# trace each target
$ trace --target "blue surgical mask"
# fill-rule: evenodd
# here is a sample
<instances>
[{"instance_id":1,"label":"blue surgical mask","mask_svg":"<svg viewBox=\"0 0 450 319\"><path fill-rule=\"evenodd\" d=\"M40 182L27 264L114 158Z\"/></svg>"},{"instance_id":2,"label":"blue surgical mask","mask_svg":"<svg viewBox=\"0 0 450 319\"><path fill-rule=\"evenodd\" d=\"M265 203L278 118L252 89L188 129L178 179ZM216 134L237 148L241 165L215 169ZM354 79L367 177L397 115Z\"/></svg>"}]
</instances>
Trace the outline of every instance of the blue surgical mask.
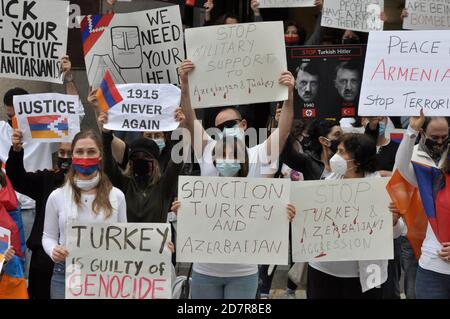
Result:
<instances>
[{"instance_id":1,"label":"blue surgical mask","mask_svg":"<svg viewBox=\"0 0 450 319\"><path fill-rule=\"evenodd\" d=\"M160 152L165 148L165 143L164 139L160 138L158 139L154 139L153 141L158 145Z\"/></svg>"},{"instance_id":2,"label":"blue surgical mask","mask_svg":"<svg viewBox=\"0 0 450 319\"><path fill-rule=\"evenodd\" d=\"M386 128L386 124L383 122L379 122L379 130L378 132L379 136L384 136L385 134Z\"/></svg>"},{"instance_id":3,"label":"blue surgical mask","mask_svg":"<svg viewBox=\"0 0 450 319\"><path fill-rule=\"evenodd\" d=\"M218 161L216 164L216 168L221 176L227 177L231 177L236 176L236 174L240 171L241 167L240 163L235 161L228 161L224 160L222 161Z\"/></svg>"}]
</instances>

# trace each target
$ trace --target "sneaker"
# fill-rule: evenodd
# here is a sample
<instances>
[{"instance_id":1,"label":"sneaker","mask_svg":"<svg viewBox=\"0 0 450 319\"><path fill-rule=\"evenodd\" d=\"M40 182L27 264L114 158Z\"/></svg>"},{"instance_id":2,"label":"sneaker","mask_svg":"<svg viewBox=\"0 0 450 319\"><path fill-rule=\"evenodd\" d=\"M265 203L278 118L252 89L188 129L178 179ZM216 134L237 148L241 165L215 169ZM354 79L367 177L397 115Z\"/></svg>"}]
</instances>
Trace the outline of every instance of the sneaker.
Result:
<instances>
[{"instance_id":1,"label":"sneaker","mask_svg":"<svg viewBox=\"0 0 450 319\"><path fill-rule=\"evenodd\" d=\"M289 290L290 289L286 290L283 294L279 296L279 299L296 299L295 291Z\"/></svg>"},{"instance_id":2,"label":"sneaker","mask_svg":"<svg viewBox=\"0 0 450 319\"><path fill-rule=\"evenodd\" d=\"M271 298L270 294L261 294L259 299L271 299Z\"/></svg>"}]
</instances>

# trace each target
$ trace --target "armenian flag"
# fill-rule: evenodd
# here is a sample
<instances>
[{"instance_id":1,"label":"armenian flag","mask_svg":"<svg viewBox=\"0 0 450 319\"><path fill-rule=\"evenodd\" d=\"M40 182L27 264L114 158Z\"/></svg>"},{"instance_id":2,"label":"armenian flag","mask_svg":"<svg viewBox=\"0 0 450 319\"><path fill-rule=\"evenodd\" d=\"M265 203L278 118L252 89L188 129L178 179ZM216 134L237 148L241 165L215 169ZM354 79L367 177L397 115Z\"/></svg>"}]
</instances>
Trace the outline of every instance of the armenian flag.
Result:
<instances>
[{"instance_id":1,"label":"armenian flag","mask_svg":"<svg viewBox=\"0 0 450 319\"><path fill-rule=\"evenodd\" d=\"M98 89L96 94L98 101L100 109L104 112L106 112L115 105L124 100L117 88L113 80L109 70L107 70L104 77L99 89Z\"/></svg>"},{"instance_id":2,"label":"armenian flag","mask_svg":"<svg viewBox=\"0 0 450 319\"><path fill-rule=\"evenodd\" d=\"M69 136L69 131L68 118L60 115L45 115L43 116L31 116L27 118L28 123L30 128L32 138L38 139L41 138L61 138Z\"/></svg>"},{"instance_id":3,"label":"armenian flag","mask_svg":"<svg viewBox=\"0 0 450 319\"><path fill-rule=\"evenodd\" d=\"M92 48L102 35L109 25L115 13L107 13L109 14L89 15L84 17L81 22L80 26L82 37L84 55L87 55Z\"/></svg>"}]
</instances>

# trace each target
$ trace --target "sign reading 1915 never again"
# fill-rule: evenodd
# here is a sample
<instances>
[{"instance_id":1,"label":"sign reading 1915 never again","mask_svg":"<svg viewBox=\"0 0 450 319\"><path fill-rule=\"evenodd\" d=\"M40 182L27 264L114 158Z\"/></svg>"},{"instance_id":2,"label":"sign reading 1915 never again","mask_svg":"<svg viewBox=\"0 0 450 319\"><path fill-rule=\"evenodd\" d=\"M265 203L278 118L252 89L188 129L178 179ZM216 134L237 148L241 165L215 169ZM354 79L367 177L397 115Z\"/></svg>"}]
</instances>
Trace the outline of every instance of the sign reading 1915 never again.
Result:
<instances>
[{"instance_id":1,"label":"sign reading 1915 never again","mask_svg":"<svg viewBox=\"0 0 450 319\"><path fill-rule=\"evenodd\" d=\"M189 75L189 84L191 103L194 108L211 107L279 101L288 99L288 87L279 84L279 79L283 71L287 71L287 66L282 22L260 22L258 23L250 23L186 29L186 43L187 57L195 64L195 68Z\"/></svg>"},{"instance_id":2,"label":"sign reading 1915 never again","mask_svg":"<svg viewBox=\"0 0 450 319\"><path fill-rule=\"evenodd\" d=\"M248 264L288 264L288 242L289 224L287 216L287 205L289 201L289 182L285 179L209 177L180 176L178 194L181 205L178 215L177 232L177 262L186 262L229 263Z\"/></svg>"},{"instance_id":3,"label":"sign reading 1915 never again","mask_svg":"<svg viewBox=\"0 0 450 319\"><path fill-rule=\"evenodd\" d=\"M66 53L69 13L69 1L43 0L36 1L16 0L0 0L0 77L31 80L44 81L55 83L62 83L63 79L60 70L60 60Z\"/></svg>"},{"instance_id":4,"label":"sign reading 1915 never again","mask_svg":"<svg viewBox=\"0 0 450 319\"><path fill-rule=\"evenodd\" d=\"M414 31L370 32L359 104L359 116L418 116L420 109L424 110L426 116L450 116L450 63L450 29L440 31Z\"/></svg>"}]
</instances>

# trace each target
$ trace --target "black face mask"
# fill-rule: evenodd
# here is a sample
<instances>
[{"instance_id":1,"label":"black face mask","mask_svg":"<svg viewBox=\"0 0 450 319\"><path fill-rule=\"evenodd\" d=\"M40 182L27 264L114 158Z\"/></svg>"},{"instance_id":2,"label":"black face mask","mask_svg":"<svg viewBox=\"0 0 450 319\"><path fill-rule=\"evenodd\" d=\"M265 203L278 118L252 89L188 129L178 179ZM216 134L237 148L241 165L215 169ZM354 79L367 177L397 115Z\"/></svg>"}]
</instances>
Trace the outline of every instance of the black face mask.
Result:
<instances>
[{"instance_id":1,"label":"black face mask","mask_svg":"<svg viewBox=\"0 0 450 319\"><path fill-rule=\"evenodd\" d=\"M7 121L10 126L12 127L13 126L12 121L13 120L9 119Z\"/></svg>"},{"instance_id":2,"label":"black face mask","mask_svg":"<svg viewBox=\"0 0 450 319\"><path fill-rule=\"evenodd\" d=\"M448 138L441 144L429 138L426 138L421 140L422 146L425 150L430 156L433 160L439 160L445 150L448 146L449 140Z\"/></svg>"},{"instance_id":3,"label":"black face mask","mask_svg":"<svg viewBox=\"0 0 450 319\"><path fill-rule=\"evenodd\" d=\"M70 168L72 161L72 159L70 158L64 158L58 157L57 164L58 168L61 170L68 170Z\"/></svg>"},{"instance_id":4,"label":"black face mask","mask_svg":"<svg viewBox=\"0 0 450 319\"><path fill-rule=\"evenodd\" d=\"M329 147L331 151L335 154L337 151L339 143L338 140L332 140L330 141L330 145Z\"/></svg>"},{"instance_id":5,"label":"black face mask","mask_svg":"<svg viewBox=\"0 0 450 319\"><path fill-rule=\"evenodd\" d=\"M136 160L132 160L133 166L133 173L138 176L142 177L144 176L148 176L150 172L150 161L143 159L134 159Z\"/></svg>"}]
</instances>

